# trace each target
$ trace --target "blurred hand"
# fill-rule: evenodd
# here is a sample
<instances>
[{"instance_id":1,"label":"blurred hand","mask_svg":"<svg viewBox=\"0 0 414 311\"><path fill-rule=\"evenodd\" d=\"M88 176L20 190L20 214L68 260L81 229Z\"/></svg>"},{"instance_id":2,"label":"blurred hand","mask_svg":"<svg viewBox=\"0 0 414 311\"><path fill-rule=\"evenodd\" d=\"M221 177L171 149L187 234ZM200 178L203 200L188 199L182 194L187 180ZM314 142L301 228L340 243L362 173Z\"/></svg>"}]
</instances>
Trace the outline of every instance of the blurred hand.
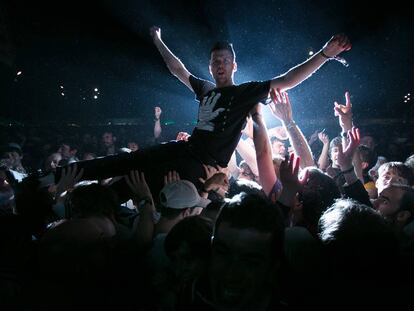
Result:
<instances>
[{"instance_id":1,"label":"blurred hand","mask_svg":"<svg viewBox=\"0 0 414 311\"><path fill-rule=\"evenodd\" d=\"M154 115L155 119L159 120L160 118L160 114L161 116L162 111L160 107L156 106L155 108L154 106Z\"/></svg>"},{"instance_id":2,"label":"blurred hand","mask_svg":"<svg viewBox=\"0 0 414 311\"><path fill-rule=\"evenodd\" d=\"M134 171L130 171L130 174L124 176L125 179L127 184L133 193L138 199L146 197L148 197L152 200L152 195L148 185L145 179L145 176L143 172L140 172L136 170L132 170Z\"/></svg>"},{"instance_id":3,"label":"blurred hand","mask_svg":"<svg viewBox=\"0 0 414 311\"><path fill-rule=\"evenodd\" d=\"M155 42L156 39L159 40L161 39L161 30L160 28L156 26L152 26L150 29L150 35Z\"/></svg>"},{"instance_id":4,"label":"blurred hand","mask_svg":"<svg viewBox=\"0 0 414 311\"><path fill-rule=\"evenodd\" d=\"M330 57L334 57L341 53L341 52L350 50L352 46L352 45L348 37L344 34L336 34L326 43L322 49L324 54Z\"/></svg>"},{"instance_id":5,"label":"blurred hand","mask_svg":"<svg viewBox=\"0 0 414 311\"><path fill-rule=\"evenodd\" d=\"M56 185L56 196L58 197L63 193L66 191L73 189L74 185L79 182L83 174L83 169L81 169L78 173L77 165L75 165L77 164L71 165L64 169L62 169L62 171L60 179Z\"/></svg>"},{"instance_id":6,"label":"blurred hand","mask_svg":"<svg viewBox=\"0 0 414 311\"><path fill-rule=\"evenodd\" d=\"M339 117L339 122L341 127L343 131L348 131L352 129L352 105L349 92L346 92L345 95L346 102L345 105L341 104L339 104L335 100L334 105L334 115Z\"/></svg>"},{"instance_id":7,"label":"blurred hand","mask_svg":"<svg viewBox=\"0 0 414 311\"><path fill-rule=\"evenodd\" d=\"M271 89L270 93L272 100L272 101L269 105L273 115L284 123L287 124L292 121L292 111L290 101L287 93L285 92L281 92L278 88L277 90Z\"/></svg>"},{"instance_id":8,"label":"blurred hand","mask_svg":"<svg viewBox=\"0 0 414 311\"><path fill-rule=\"evenodd\" d=\"M179 141L188 141L188 139L191 135L189 133L185 132L179 132L177 135L176 140Z\"/></svg>"},{"instance_id":9,"label":"blurred hand","mask_svg":"<svg viewBox=\"0 0 414 311\"><path fill-rule=\"evenodd\" d=\"M169 171L164 177L164 185L166 185L174 182L177 181L181 180L179 174L179 173L174 170L173 171Z\"/></svg>"},{"instance_id":10,"label":"blurred hand","mask_svg":"<svg viewBox=\"0 0 414 311\"><path fill-rule=\"evenodd\" d=\"M344 149L341 143L338 147L339 147L337 160L340 167L342 171L344 171L352 167L352 159L355 151L359 145L360 143L360 136L359 129L354 127L353 126L352 130L348 131L348 142Z\"/></svg>"},{"instance_id":11,"label":"blurred hand","mask_svg":"<svg viewBox=\"0 0 414 311\"><path fill-rule=\"evenodd\" d=\"M318 133L318 137L321 142L325 145L329 144L329 136L323 132L319 132L321 133Z\"/></svg>"}]
</instances>

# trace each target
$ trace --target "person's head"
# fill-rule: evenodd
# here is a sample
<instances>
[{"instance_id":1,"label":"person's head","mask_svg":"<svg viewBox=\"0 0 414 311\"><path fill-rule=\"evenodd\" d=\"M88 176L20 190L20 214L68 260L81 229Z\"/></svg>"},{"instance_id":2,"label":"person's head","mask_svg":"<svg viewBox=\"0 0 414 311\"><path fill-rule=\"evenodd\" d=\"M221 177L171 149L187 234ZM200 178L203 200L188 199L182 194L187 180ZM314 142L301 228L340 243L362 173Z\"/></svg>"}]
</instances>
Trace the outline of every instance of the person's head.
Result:
<instances>
[{"instance_id":1,"label":"person's head","mask_svg":"<svg viewBox=\"0 0 414 311\"><path fill-rule=\"evenodd\" d=\"M2 148L2 159L5 161L1 161L10 169L14 169L17 167L21 166L21 162L23 158L23 155L21 147L18 144L14 143L9 143Z\"/></svg>"},{"instance_id":2,"label":"person's head","mask_svg":"<svg viewBox=\"0 0 414 311\"><path fill-rule=\"evenodd\" d=\"M78 186L70 193L68 200L65 201L67 211L70 217L75 218L85 218L97 216L98 217L106 217L113 220L118 203L118 201L115 193L108 188L99 184L91 183L93 184Z\"/></svg>"},{"instance_id":3,"label":"person's head","mask_svg":"<svg viewBox=\"0 0 414 311\"><path fill-rule=\"evenodd\" d=\"M361 145L359 146L358 147L359 154L360 156L361 164L364 174L368 174L368 171L375 165L376 159L375 152L367 146Z\"/></svg>"},{"instance_id":4,"label":"person's head","mask_svg":"<svg viewBox=\"0 0 414 311\"><path fill-rule=\"evenodd\" d=\"M128 141L127 148L131 150L131 152L134 152L138 150L139 148L139 147L138 143L134 141L130 141L129 143Z\"/></svg>"},{"instance_id":5,"label":"person's head","mask_svg":"<svg viewBox=\"0 0 414 311\"><path fill-rule=\"evenodd\" d=\"M333 204L337 198L340 198L340 192L334 180L317 168L309 168L309 175L303 186L298 193L297 200L298 201L293 210L292 217L292 222L297 225L304 225L311 233L316 234L317 227L319 219L323 212Z\"/></svg>"},{"instance_id":6,"label":"person's head","mask_svg":"<svg viewBox=\"0 0 414 311\"><path fill-rule=\"evenodd\" d=\"M235 53L232 44L228 42L224 41L219 41L221 42L216 42L210 51L210 58L209 71L216 83L217 87L229 86L234 84L233 79L234 74L237 70L237 66Z\"/></svg>"},{"instance_id":7,"label":"person's head","mask_svg":"<svg viewBox=\"0 0 414 311\"><path fill-rule=\"evenodd\" d=\"M339 149L342 144L342 139L339 137L334 137L336 138L332 139L329 145L329 156L332 162L332 167L337 168L339 167L338 160L337 162L338 158Z\"/></svg>"},{"instance_id":8,"label":"person's head","mask_svg":"<svg viewBox=\"0 0 414 311\"><path fill-rule=\"evenodd\" d=\"M254 310L255 305L262 305L260 299L273 288L274 282L276 282L276 272L283 258L284 229L283 218L278 208L272 205L267 199L257 195L247 195L243 193L234 198L224 205L217 219L213 232L211 261L209 269L209 276L213 302L221 310Z\"/></svg>"},{"instance_id":9,"label":"person's head","mask_svg":"<svg viewBox=\"0 0 414 311\"><path fill-rule=\"evenodd\" d=\"M284 157L286 154L286 147L283 141L274 136L270 138L271 143L272 151L274 155L278 155Z\"/></svg>"},{"instance_id":10,"label":"person's head","mask_svg":"<svg viewBox=\"0 0 414 311\"><path fill-rule=\"evenodd\" d=\"M52 153L52 154L48 156L44 164L44 169L46 172L55 171L57 167L62 159L62 157L61 153L55 152L57 153Z\"/></svg>"},{"instance_id":11,"label":"person's head","mask_svg":"<svg viewBox=\"0 0 414 311\"><path fill-rule=\"evenodd\" d=\"M340 199L322 214L319 224L319 235L324 247L325 254L327 255L327 263L334 281L343 284L342 282L354 282L358 286L358 280L370 281L383 279L385 273L394 273L394 271L390 272L389 267L394 267L395 262L398 251L398 247L396 237L391 227L383 217L376 211L372 208L350 199ZM390 285L385 282L385 286Z\"/></svg>"},{"instance_id":12,"label":"person's head","mask_svg":"<svg viewBox=\"0 0 414 311\"><path fill-rule=\"evenodd\" d=\"M83 155L82 160L92 160L96 158L96 154L92 152L84 152Z\"/></svg>"},{"instance_id":13,"label":"person's head","mask_svg":"<svg viewBox=\"0 0 414 311\"><path fill-rule=\"evenodd\" d=\"M175 275L181 284L182 283L187 282L196 278L202 274L210 257L211 243L211 238L213 225L212 221L206 218L198 216L191 216L182 220L173 227L166 237L164 245L165 250L173 265L172 267Z\"/></svg>"},{"instance_id":14,"label":"person's head","mask_svg":"<svg viewBox=\"0 0 414 311\"><path fill-rule=\"evenodd\" d=\"M376 186L378 190L378 193L381 193L383 189L392 183L397 184L412 186L414 182L414 176L412 172L404 163L400 162L388 162L381 165L378 170L378 178L376 181Z\"/></svg>"},{"instance_id":15,"label":"person's head","mask_svg":"<svg viewBox=\"0 0 414 311\"><path fill-rule=\"evenodd\" d=\"M256 177L249 165L248 165L246 161L244 161L244 160L240 162L239 167L240 168L239 179L244 179L254 181L256 180Z\"/></svg>"},{"instance_id":16,"label":"person's head","mask_svg":"<svg viewBox=\"0 0 414 311\"><path fill-rule=\"evenodd\" d=\"M409 156L404 163L406 166L410 168L414 176L414 153L413 155Z\"/></svg>"},{"instance_id":17,"label":"person's head","mask_svg":"<svg viewBox=\"0 0 414 311\"><path fill-rule=\"evenodd\" d=\"M113 134L112 132L108 131L106 132L104 132L102 136L102 141L103 145L107 148L111 147L115 144L116 138Z\"/></svg>"},{"instance_id":18,"label":"person's head","mask_svg":"<svg viewBox=\"0 0 414 311\"><path fill-rule=\"evenodd\" d=\"M381 215L387 219L396 226L401 228L410 222L414 220L414 190L408 186L394 185L391 184L384 189L379 195L379 196L373 203L374 207Z\"/></svg>"},{"instance_id":19,"label":"person's head","mask_svg":"<svg viewBox=\"0 0 414 311\"><path fill-rule=\"evenodd\" d=\"M367 147L373 151L377 145L375 138L370 134L368 133L363 135L362 134L360 141L360 145L366 146Z\"/></svg>"},{"instance_id":20,"label":"person's head","mask_svg":"<svg viewBox=\"0 0 414 311\"><path fill-rule=\"evenodd\" d=\"M193 216L200 214L203 208L205 208L210 202L210 200L201 197L193 183L186 180L179 180L166 184L161 190L159 196L161 217L162 217L168 220L175 221L182 219L186 217Z\"/></svg>"}]
</instances>

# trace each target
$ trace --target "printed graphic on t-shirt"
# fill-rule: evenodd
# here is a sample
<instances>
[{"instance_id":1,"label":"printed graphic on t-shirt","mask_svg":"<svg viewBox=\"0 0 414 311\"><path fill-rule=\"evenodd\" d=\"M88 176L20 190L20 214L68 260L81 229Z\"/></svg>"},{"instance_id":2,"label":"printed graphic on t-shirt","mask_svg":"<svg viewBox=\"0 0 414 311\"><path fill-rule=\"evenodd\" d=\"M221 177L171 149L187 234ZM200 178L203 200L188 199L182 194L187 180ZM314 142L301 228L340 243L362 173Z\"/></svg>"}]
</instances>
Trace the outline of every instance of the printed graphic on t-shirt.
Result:
<instances>
[{"instance_id":1,"label":"printed graphic on t-shirt","mask_svg":"<svg viewBox=\"0 0 414 311\"><path fill-rule=\"evenodd\" d=\"M209 96L205 96L202 101L199 108L198 121L196 127L197 129L202 130L213 132L214 130L214 125L212 121L222 112L226 109L223 108L219 108L215 110L214 109L218 100L221 96L221 93L212 92Z\"/></svg>"}]
</instances>

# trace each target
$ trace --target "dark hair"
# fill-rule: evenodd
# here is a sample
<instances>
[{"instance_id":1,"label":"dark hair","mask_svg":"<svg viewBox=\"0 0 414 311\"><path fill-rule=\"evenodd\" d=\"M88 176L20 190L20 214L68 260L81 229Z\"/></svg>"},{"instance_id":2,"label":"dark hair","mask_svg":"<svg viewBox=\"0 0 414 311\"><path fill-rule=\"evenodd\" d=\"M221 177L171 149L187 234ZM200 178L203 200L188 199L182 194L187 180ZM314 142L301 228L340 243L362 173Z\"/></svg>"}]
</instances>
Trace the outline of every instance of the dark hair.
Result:
<instances>
[{"instance_id":1,"label":"dark hair","mask_svg":"<svg viewBox=\"0 0 414 311\"><path fill-rule=\"evenodd\" d=\"M314 168L309 168L309 176L303 188L299 193L298 197L302 204L302 212L307 226L312 229L316 230L319 219L323 212L335 202L335 200L341 197L340 192L334 180L329 176L323 173L320 169Z\"/></svg>"},{"instance_id":2,"label":"dark hair","mask_svg":"<svg viewBox=\"0 0 414 311\"><path fill-rule=\"evenodd\" d=\"M115 193L110 188L97 184L92 184L77 187L70 194L69 199L65 203L70 216L76 216L81 218L93 216L105 216L111 218L113 217L118 205L118 199Z\"/></svg>"},{"instance_id":3,"label":"dark hair","mask_svg":"<svg viewBox=\"0 0 414 311\"><path fill-rule=\"evenodd\" d=\"M225 222L234 228L245 229L254 229L262 233L272 233L272 248L271 250L273 258L279 260L283 258L284 240L284 223L282 214L279 208L272 204L268 199L256 194L251 194L241 193L225 204L224 204L216 221L213 236L217 233L221 224Z\"/></svg>"},{"instance_id":4,"label":"dark hair","mask_svg":"<svg viewBox=\"0 0 414 311\"><path fill-rule=\"evenodd\" d=\"M335 274L339 274L347 279L351 278L378 277L382 278L383 274L378 272L385 266L392 266L392 260L395 260L398 253L398 246L396 238L392 229L384 218L376 211L370 207L350 199L342 199L335 202L321 217L319 224L320 233L319 235L322 242L330 264L334 267Z\"/></svg>"},{"instance_id":5,"label":"dark hair","mask_svg":"<svg viewBox=\"0 0 414 311\"><path fill-rule=\"evenodd\" d=\"M366 167L364 170L364 172L368 172L375 164L376 159L375 152L366 146L362 145L359 145L358 148L360 155L361 161L364 162L368 163L367 169Z\"/></svg>"},{"instance_id":6,"label":"dark hair","mask_svg":"<svg viewBox=\"0 0 414 311\"><path fill-rule=\"evenodd\" d=\"M330 155L333 148L342 145L342 141L341 137L336 137L332 139L329 145L329 155Z\"/></svg>"},{"instance_id":7,"label":"dark hair","mask_svg":"<svg viewBox=\"0 0 414 311\"><path fill-rule=\"evenodd\" d=\"M227 197L230 198L243 192L249 194L254 194L259 195L263 197L266 197L266 195L262 189L262 187L256 182L251 180L243 179L239 179L230 184Z\"/></svg>"},{"instance_id":8,"label":"dark hair","mask_svg":"<svg viewBox=\"0 0 414 311\"><path fill-rule=\"evenodd\" d=\"M213 223L209 219L199 216L191 216L183 219L172 228L166 237L164 247L167 255L170 257L173 252L179 249L179 248L183 243L187 243L192 256L198 258L207 259L210 253L211 236L213 228Z\"/></svg>"},{"instance_id":9,"label":"dark hair","mask_svg":"<svg viewBox=\"0 0 414 311\"><path fill-rule=\"evenodd\" d=\"M227 41L217 41L213 46L210 51L210 56L212 52L220 50L225 50L229 51L232 55L233 59L234 62L236 58L235 51L234 51L232 43L231 43Z\"/></svg>"}]
</instances>

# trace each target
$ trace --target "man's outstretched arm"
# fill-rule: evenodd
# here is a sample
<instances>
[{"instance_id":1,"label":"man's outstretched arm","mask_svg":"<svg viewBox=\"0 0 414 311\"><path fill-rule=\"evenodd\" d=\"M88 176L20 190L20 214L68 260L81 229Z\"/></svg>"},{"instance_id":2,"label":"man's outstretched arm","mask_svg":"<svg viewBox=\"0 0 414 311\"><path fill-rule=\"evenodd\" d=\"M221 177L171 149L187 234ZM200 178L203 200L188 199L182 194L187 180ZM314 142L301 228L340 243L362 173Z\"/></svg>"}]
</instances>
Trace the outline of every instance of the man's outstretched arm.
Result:
<instances>
[{"instance_id":1,"label":"man's outstretched arm","mask_svg":"<svg viewBox=\"0 0 414 311\"><path fill-rule=\"evenodd\" d=\"M332 37L324 46L320 51L304 62L292 68L287 72L280 76L273 78L271 82L271 88L278 89L281 91L285 91L294 87L308 78L327 61L333 59L343 51L347 51L351 49L351 44L348 38L343 34L339 34Z\"/></svg>"},{"instance_id":2,"label":"man's outstretched arm","mask_svg":"<svg viewBox=\"0 0 414 311\"><path fill-rule=\"evenodd\" d=\"M170 72L175 76L183 83L192 91L193 91L190 83L189 78L191 74L185 67L183 63L173 54L161 39L161 28L154 26L150 28L150 34L152 38L155 45L160 53Z\"/></svg>"}]
</instances>

